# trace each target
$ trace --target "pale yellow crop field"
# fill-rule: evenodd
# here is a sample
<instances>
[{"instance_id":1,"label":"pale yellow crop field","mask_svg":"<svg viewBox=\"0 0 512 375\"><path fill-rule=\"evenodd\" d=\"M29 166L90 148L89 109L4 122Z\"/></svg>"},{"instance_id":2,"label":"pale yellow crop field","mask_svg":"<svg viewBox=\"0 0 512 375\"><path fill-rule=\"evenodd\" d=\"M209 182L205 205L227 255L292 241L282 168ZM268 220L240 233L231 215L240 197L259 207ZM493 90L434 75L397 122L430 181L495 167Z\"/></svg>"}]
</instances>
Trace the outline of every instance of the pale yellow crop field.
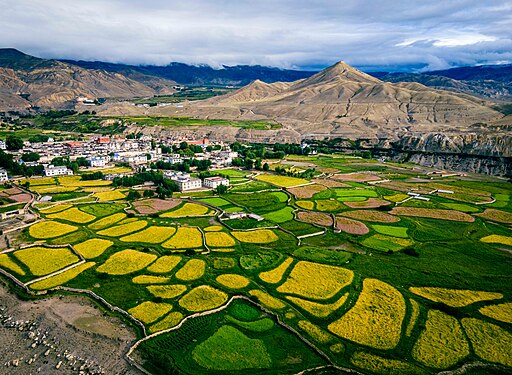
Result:
<instances>
[{"instance_id":1,"label":"pale yellow crop field","mask_svg":"<svg viewBox=\"0 0 512 375\"><path fill-rule=\"evenodd\" d=\"M356 352L351 358L351 363L355 366L360 368L377 374L398 375L406 374L409 375L425 375L426 371L410 363L400 361L400 360L381 357L374 354L363 352Z\"/></svg>"},{"instance_id":2,"label":"pale yellow crop field","mask_svg":"<svg viewBox=\"0 0 512 375\"><path fill-rule=\"evenodd\" d=\"M175 267L179 264L182 258L176 255L171 255L169 256L163 256L159 258L152 264L147 268L148 271L154 273L167 273L171 271Z\"/></svg>"},{"instance_id":3,"label":"pale yellow crop field","mask_svg":"<svg viewBox=\"0 0 512 375\"><path fill-rule=\"evenodd\" d=\"M96 217L79 210L80 209L76 208L71 208L67 210L52 214L48 215L48 218L53 219L57 219L69 221L82 224L90 222L96 219Z\"/></svg>"},{"instance_id":4,"label":"pale yellow crop field","mask_svg":"<svg viewBox=\"0 0 512 375\"><path fill-rule=\"evenodd\" d=\"M93 262L86 262L88 263L83 263L77 266L63 272L59 274L52 276L48 278L34 283L30 285L30 288L34 290L43 290L50 289L62 285L71 280L75 278L80 274L86 270L92 267L97 263Z\"/></svg>"},{"instance_id":5,"label":"pale yellow crop field","mask_svg":"<svg viewBox=\"0 0 512 375\"><path fill-rule=\"evenodd\" d=\"M246 231L235 231L231 233L236 239L242 242L249 243L264 244L274 242L278 240L278 236L271 230L267 229L258 229L260 230Z\"/></svg>"},{"instance_id":6,"label":"pale yellow crop field","mask_svg":"<svg viewBox=\"0 0 512 375\"><path fill-rule=\"evenodd\" d=\"M121 241L126 242L136 242L156 244L163 242L173 235L177 230L173 227L151 226L141 231L121 238L120 239Z\"/></svg>"},{"instance_id":7,"label":"pale yellow crop field","mask_svg":"<svg viewBox=\"0 0 512 375\"><path fill-rule=\"evenodd\" d=\"M217 282L226 287L230 289L242 289L248 286L250 282L251 281L247 278L243 276L235 274L222 274L224 275L219 275L216 279Z\"/></svg>"},{"instance_id":8,"label":"pale yellow crop field","mask_svg":"<svg viewBox=\"0 0 512 375\"><path fill-rule=\"evenodd\" d=\"M177 249L198 248L203 246L203 240L201 231L197 228L193 227L178 227L176 234L167 241L162 244L162 247L170 249Z\"/></svg>"},{"instance_id":9,"label":"pale yellow crop field","mask_svg":"<svg viewBox=\"0 0 512 375\"><path fill-rule=\"evenodd\" d=\"M149 330L152 333L169 329L179 324L184 317L182 313L178 312L171 312L166 316L158 322L152 325Z\"/></svg>"},{"instance_id":10,"label":"pale yellow crop field","mask_svg":"<svg viewBox=\"0 0 512 375\"><path fill-rule=\"evenodd\" d=\"M64 268L79 261L79 258L68 248L54 248L36 247L38 246L15 251L13 254L18 260L28 267L31 273L35 276L44 276Z\"/></svg>"},{"instance_id":11,"label":"pale yellow crop field","mask_svg":"<svg viewBox=\"0 0 512 375\"><path fill-rule=\"evenodd\" d=\"M154 322L164 315L168 313L172 309L172 305L165 303L158 303L146 301L133 308L129 309L128 312L130 315L146 324Z\"/></svg>"},{"instance_id":12,"label":"pale yellow crop field","mask_svg":"<svg viewBox=\"0 0 512 375\"><path fill-rule=\"evenodd\" d=\"M128 249L116 253L109 257L106 262L97 268L98 272L114 275L123 275L138 271L146 267L156 259L157 255L140 252L135 250Z\"/></svg>"},{"instance_id":13,"label":"pale yellow crop field","mask_svg":"<svg viewBox=\"0 0 512 375\"><path fill-rule=\"evenodd\" d=\"M469 346L461 326L457 319L440 311L434 310L429 310L425 329L421 334L418 340L413 347L412 356L419 362L427 366L439 369L445 369L453 366L469 355Z\"/></svg>"},{"instance_id":14,"label":"pale yellow crop field","mask_svg":"<svg viewBox=\"0 0 512 375\"><path fill-rule=\"evenodd\" d=\"M0 267L9 271L15 272L17 274L22 276L25 275L25 271L8 256L8 254L0 254Z\"/></svg>"},{"instance_id":15,"label":"pale yellow crop field","mask_svg":"<svg viewBox=\"0 0 512 375\"><path fill-rule=\"evenodd\" d=\"M70 204L60 204L46 208L39 210L44 214L52 214L58 212L63 211L72 207L74 205Z\"/></svg>"},{"instance_id":16,"label":"pale yellow crop field","mask_svg":"<svg viewBox=\"0 0 512 375\"><path fill-rule=\"evenodd\" d=\"M103 218L91 224L87 227L93 230L100 230L108 227L126 218L127 215L124 213L117 213Z\"/></svg>"},{"instance_id":17,"label":"pale yellow crop field","mask_svg":"<svg viewBox=\"0 0 512 375\"><path fill-rule=\"evenodd\" d=\"M258 180L266 182L282 187L286 188L309 183L309 181L304 179L292 177L276 175L266 174L261 174L256 177L257 181Z\"/></svg>"},{"instance_id":18,"label":"pale yellow crop field","mask_svg":"<svg viewBox=\"0 0 512 375\"><path fill-rule=\"evenodd\" d=\"M249 291L249 295L250 295L258 299L259 302L268 308L278 310L284 308L286 305L280 300L272 296L267 293L256 289L254 290Z\"/></svg>"},{"instance_id":19,"label":"pale yellow crop field","mask_svg":"<svg viewBox=\"0 0 512 375\"><path fill-rule=\"evenodd\" d=\"M116 190L107 191L103 192L98 192L92 195L97 198L98 198L98 201L109 201L120 200L126 198L126 195L121 191L116 189Z\"/></svg>"},{"instance_id":20,"label":"pale yellow crop field","mask_svg":"<svg viewBox=\"0 0 512 375\"><path fill-rule=\"evenodd\" d=\"M296 201L297 206L304 209L309 210L313 210L314 208L314 202L305 200L299 200L301 201Z\"/></svg>"},{"instance_id":21,"label":"pale yellow crop field","mask_svg":"<svg viewBox=\"0 0 512 375\"><path fill-rule=\"evenodd\" d=\"M351 284L354 276L353 271L339 267L320 264L311 262L299 261L294 267L288 278L282 285L277 288L277 291L281 293L298 295L310 299L327 299L332 297L343 288Z\"/></svg>"},{"instance_id":22,"label":"pale yellow crop field","mask_svg":"<svg viewBox=\"0 0 512 375\"><path fill-rule=\"evenodd\" d=\"M113 242L105 239L93 238L81 243L74 245L75 250L80 254L86 259L92 259L97 257L103 254L106 249L113 245Z\"/></svg>"},{"instance_id":23,"label":"pale yellow crop field","mask_svg":"<svg viewBox=\"0 0 512 375\"><path fill-rule=\"evenodd\" d=\"M77 230L78 227L71 225L62 223L55 221L43 221L35 224L29 227L29 233L31 237L38 239L47 239L52 238L59 237Z\"/></svg>"},{"instance_id":24,"label":"pale yellow crop field","mask_svg":"<svg viewBox=\"0 0 512 375\"><path fill-rule=\"evenodd\" d=\"M188 289L185 285L178 284L173 285L152 285L147 287L147 290L156 297L167 299L171 299L181 295Z\"/></svg>"},{"instance_id":25,"label":"pale yellow crop field","mask_svg":"<svg viewBox=\"0 0 512 375\"><path fill-rule=\"evenodd\" d=\"M410 321L409 321L407 326L406 333L407 336L411 336L413 330L420 313L420 308L419 303L412 299L410 299L411 307L411 316Z\"/></svg>"},{"instance_id":26,"label":"pale yellow crop field","mask_svg":"<svg viewBox=\"0 0 512 375\"><path fill-rule=\"evenodd\" d=\"M185 281L190 281L195 280L203 276L206 266L206 262L201 259L190 259L181 269L176 272L175 276L179 279Z\"/></svg>"},{"instance_id":27,"label":"pale yellow crop field","mask_svg":"<svg viewBox=\"0 0 512 375\"><path fill-rule=\"evenodd\" d=\"M512 237L500 235L496 235L494 234L481 238L480 240L481 242L490 243L496 243L505 245L510 246L512 246Z\"/></svg>"},{"instance_id":28,"label":"pale yellow crop field","mask_svg":"<svg viewBox=\"0 0 512 375\"><path fill-rule=\"evenodd\" d=\"M339 336L357 343L379 349L392 349L398 344L401 334L401 327L405 316L406 308L404 299L401 293L390 285L376 279L365 279L363 282L363 289L357 300L355 305L343 316L328 326L329 331Z\"/></svg>"},{"instance_id":29,"label":"pale yellow crop field","mask_svg":"<svg viewBox=\"0 0 512 375\"><path fill-rule=\"evenodd\" d=\"M194 203L185 203L183 206L173 211L163 213L159 216L166 218L180 217L193 216L199 216L206 215L212 213L212 210L206 206Z\"/></svg>"},{"instance_id":30,"label":"pale yellow crop field","mask_svg":"<svg viewBox=\"0 0 512 375\"><path fill-rule=\"evenodd\" d=\"M146 284L160 284L168 282L171 278L163 276L145 275L140 275L135 277L132 279L132 283L145 285Z\"/></svg>"},{"instance_id":31,"label":"pale yellow crop field","mask_svg":"<svg viewBox=\"0 0 512 375\"><path fill-rule=\"evenodd\" d=\"M275 284L279 283L282 279L284 274L289 267L292 263L293 262L293 258L289 257L284 261L277 267L271 270L264 272L259 273L259 278L263 281L270 284Z\"/></svg>"},{"instance_id":32,"label":"pale yellow crop field","mask_svg":"<svg viewBox=\"0 0 512 375\"><path fill-rule=\"evenodd\" d=\"M98 234L103 236L118 237L137 231L147 226L147 221L143 220L138 220L128 223L115 226L99 231Z\"/></svg>"},{"instance_id":33,"label":"pale yellow crop field","mask_svg":"<svg viewBox=\"0 0 512 375\"><path fill-rule=\"evenodd\" d=\"M222 232L206 232L205 235L206 244L209 246L214 247L230 247L236 245L235 241L231 236L226 233Z\"/></svg>"},{"instance_id":34,"label":"pale yellow crop field","mask_svg":"<svg viewBox=\"0 0 512 375\"><path fill-rule=\"evenodd\" d=\"M203 229L206 232L217 232L222 230L223 228L222 226L216 225L211 225L213 226L209 226Z\"/></svg>"},{"instance_id":35,"label":"pale yellow crop field","mask_svg":"<svg viewBox=\"0 0 512 375\"><path fill-rule=\"evenodd\" d=\"M412 287L408 289L415 294L435 302L439 302L452 307L464 307L476 302L499 299L503 298L503 294L501 293L479 291L467 290L450 289L431 287Z\"/></svg>"},{"instance_id":36,"label":"pale yellow crop field","mask_svg":"<svg viewBox=\"0 0 512 375\"><path fill-rule=\"evenodd\" d=\"M226 302L228 298L227 294L212 287L207 285L203 285L197 287L193 289L184 296L179 300L179 305L183 308L189 311L196 312L204 311L213 309L218 307L222 305Z\"/></svg>"},{"instance_id":37,"label":"pale yellow crop field","mask_svg":"<svg viewBox=\"0 0 512 375\"><path fill-rule=\"evenodd\" d=\"M286 298L305 311L308 312L314 316L320 318L326 318L335 311L339 309L346 301L348 297L348 293L346 293L333 303L329 304L323 304L309 301L296 297L287 296Z\"/></svg>"},{"instance_id":38,"label":"pale yellow crop field","mask_svg":"<svg viewBox=\"0 0 512 375\"><path fill-rule=\"evenodd\" d=\"M496 305L486 306L479 309L479 312L484 315L493 318L493 319L507 323L512 323L512 302L505 303Z\"/></svg>"},{"instance_id":39,"label":"pale yellow crop field","mask_svg":"<svg viewBox=\"0 0 512 375\"><path fill-rule=\"evenodd\" d=\"M310 322L306 320L300 320L298 323L298 327L305 332L312 338L319 343L326 344L333 341L333 336L319 327Z\"/></svg>"}]
</instances>

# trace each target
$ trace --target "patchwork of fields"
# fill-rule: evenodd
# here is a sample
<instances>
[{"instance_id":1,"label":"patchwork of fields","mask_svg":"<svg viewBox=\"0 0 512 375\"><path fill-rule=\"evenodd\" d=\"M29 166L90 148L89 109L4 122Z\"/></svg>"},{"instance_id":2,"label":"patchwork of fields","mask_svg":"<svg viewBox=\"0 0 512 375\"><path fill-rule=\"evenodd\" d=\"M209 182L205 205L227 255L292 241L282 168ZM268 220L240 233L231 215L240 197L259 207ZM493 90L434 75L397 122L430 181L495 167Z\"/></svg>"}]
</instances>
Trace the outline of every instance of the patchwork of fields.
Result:
<instances>
[{"instance_id":1,"label":"patchwork of fields","mask_svg":"<svg viewBox=\"0 0 512 375\"><path fill-rule=\"evenodd\" d=\"M0 266L33 293L44 294L66 287L90 291L132 317L126 321L140 328L140 339L130 356L141 359L141 365L152 373L297 373L313 367L332 365L365 373L425 374L457 369L465 364L478 361L510 371L512 367L512 248L510 184L493 180L449 179L414 182L418 174L369 162L363 168L361 159L312 157L307 160L330 173L315 176L314 181L263 173L248 183L232 187L226 194L165 200L145 199L126 203L124 193L96 181L82 181L78 178L32 180L32 190L47 194L52 189L74 189L51 194L81 192L87 188L106 188L111 190L91 192L94 201L80 199L33 208L42 219L20 232L18 240L24 246L1 250ZM234 209L258 216L227 220L225 213ZM408 191L421 192L429 201L410 198ZM454 191L453 195L434 193L438 189ZM495 198L499 205L482 204Z\"/></svg>"}]
</instances>

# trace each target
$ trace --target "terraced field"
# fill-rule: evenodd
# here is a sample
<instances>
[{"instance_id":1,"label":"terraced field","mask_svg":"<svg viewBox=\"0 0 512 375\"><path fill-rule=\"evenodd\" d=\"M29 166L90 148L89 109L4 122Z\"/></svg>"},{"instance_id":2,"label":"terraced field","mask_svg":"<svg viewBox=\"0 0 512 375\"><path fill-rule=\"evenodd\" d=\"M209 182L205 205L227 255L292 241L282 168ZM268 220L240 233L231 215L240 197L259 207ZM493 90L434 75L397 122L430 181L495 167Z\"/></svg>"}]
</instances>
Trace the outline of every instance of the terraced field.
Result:
<instances>
[{"instance_id":1,"label":"terraced field","mask_svg":"<svg viewBox=\"0 0 512 375\"><path fill-rule=\"evenodd\" d=\"M205 192L196 198L142 199L132 203L125 202L125 193L99 181L85 182L76 177L60 179L33 179L33 190L54 196L74 194L70 201L41 205L38 220L20 232L10 249L0 249L0 268L24 285L30 293L52 294L52 290L67 287L93 292L111 305L126 312L125 321L136 326L140 340L129 355L151 373L217 374L222 373L299 373L322 365L373 374L432 374L442 371L456 371L467 363L482 362L481 373L512 372L512 252L510 184L482 176L467 176L464 180L446 179L441 183L423 173L355 158L316 156L303 158L325 173L309 180L263 172L254 180L248 173L235 171L248 179L220 196ZM426 194L440 188L454 191L454 195L432 193L428 202L409 198L408 191ZM219 214L236 210L259 215L231 220ZM88 195L95 201L80 201L80 194Z\"/></svg>"}]
</instances>

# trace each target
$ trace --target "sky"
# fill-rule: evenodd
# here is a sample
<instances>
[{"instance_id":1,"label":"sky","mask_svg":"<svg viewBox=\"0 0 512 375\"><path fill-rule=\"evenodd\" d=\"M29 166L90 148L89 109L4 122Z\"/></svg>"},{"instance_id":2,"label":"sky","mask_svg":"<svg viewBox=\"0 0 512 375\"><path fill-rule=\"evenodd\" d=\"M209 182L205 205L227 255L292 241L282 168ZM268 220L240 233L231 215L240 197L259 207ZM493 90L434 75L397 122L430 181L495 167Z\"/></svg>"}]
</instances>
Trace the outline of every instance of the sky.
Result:
<instances>
[{"instance_id":1,"label":"sky","mask_svg":"<svg viewBox=\"0 0 512 375\"><path fill-rule=\"evenodd\" d=\"M484 0L366 0L164 0L0 0L0 47L12 47L39 57L50 58L93 60L134 64L165 65L173 61L195 64L206 64L216 67L224 65L260 65L307 70L318 70L341 60L367 71L423 71L484 64L512 64L512 1Z\"/></svg>"}]
</instances>

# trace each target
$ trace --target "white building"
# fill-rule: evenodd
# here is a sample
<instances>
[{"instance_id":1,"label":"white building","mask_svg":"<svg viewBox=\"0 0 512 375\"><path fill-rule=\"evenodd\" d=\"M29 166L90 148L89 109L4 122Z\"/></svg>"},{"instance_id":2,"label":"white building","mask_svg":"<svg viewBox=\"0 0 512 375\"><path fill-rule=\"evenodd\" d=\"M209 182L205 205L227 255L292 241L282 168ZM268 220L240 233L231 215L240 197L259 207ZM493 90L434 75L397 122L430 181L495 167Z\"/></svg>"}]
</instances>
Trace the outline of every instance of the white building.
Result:
<instances>
[{"instance_id":1,"label":"white building","mask_svg":"<svg viewBox=\"0 0 512 375\"><path fill-rule=\"evenodd\" d=\"M64 166L59 166L49 165L45 167L44 172L45 176L52 176L69 175L73 175L73 171L69 170L68 168Z\"/></svg>"},{"instance_id":2,"label":"white building","mask_svg":"<svg viewBox=\"0 0 512 375\"><path fill-rule=\"evenodd\" d=\"M88 162L89 162L91 167L103 167L108 164L109 160L109 158L108 157L104 157L96 156L97 157L92 157L88 158Z\"/></svg>"},{"instance_id":3,"label":"white building","mask_svg":"<svg viewBox=\"0 0 512 375\"><path fill-rule=\"evenodd\" d=\"M7 171L3 169L0 169L0 182L4 182L8 181L8 178Z\"/></svg>"},{"instance_id":4,"label":"white building","mask_svg":"<svg viewBox=\"0 0 512 375\"><path fill-rule=\"evenodd\" d=\"M177 154L173 154L173 155L167 157L163 157L162 160L164 162L172 164L179 164L183 163L183 158L181 155Z\"/></svg>"},{"instance_id":5,"label":"white building","mask_svg":"<svg viewBox=\"0 0 512 375\"><path fill-rule=\"evenodd\" d=\"M211 188L215 189L216 188L221 185L229 186L230 182L229 179L224 178L220 177L208 177L203 180L203 183L204 187Z\"/></svg>"},{"instance_id":6,"label":"white building","mask_svg":"<svg viewBox=\"0 0 512 375\"><path fill-rule=\"evenodd\" d=\"M196 178L179 177L175 180L178 185L180 191L184 191L196 189L203 187L200 179Z\"/></svg>"},{"instance_id":7,"label":"white building","mask_svg":"<svg viewBox=\"0 0 512 375\"><path fill-rule=\"evenodd\" d=\"M6 142L2 140L0 140L0 149L2 150L6 150Z\"/></svg>"}]
</instances>

